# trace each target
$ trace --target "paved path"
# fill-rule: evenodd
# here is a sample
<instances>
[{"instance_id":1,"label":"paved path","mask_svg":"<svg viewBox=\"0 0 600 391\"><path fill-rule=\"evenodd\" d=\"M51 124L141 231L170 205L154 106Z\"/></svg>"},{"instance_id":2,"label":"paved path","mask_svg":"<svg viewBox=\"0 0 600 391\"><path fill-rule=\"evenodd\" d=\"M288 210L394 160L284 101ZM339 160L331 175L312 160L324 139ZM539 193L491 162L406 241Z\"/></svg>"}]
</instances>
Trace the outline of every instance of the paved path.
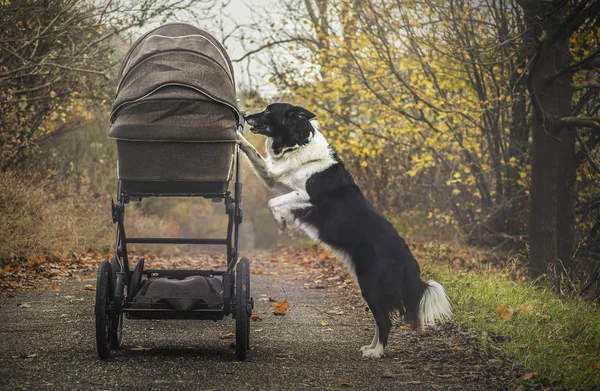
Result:
<instances>
[{"instance_id":1,"label":"paved path","mask_svg":"<svg viewBox=\"0 0 600 391\"><path fill-rule=\"evenodd\" d=\"M346 289L303 289L303 281L266 274L252 276L252 293L256 301L255 313L263 319L251 325L252 350L247 362L236 362L231 340L218 339L220 335L235 331L234 321L229 317L217 322L205 321L125 320L123 348L107 361L98 360L95 349L93 310L95 292L83 289L87 285L96 285L93 279L73 279L60 281L61 291L50 290L49 283L40 283L37 289L0 294L0 389L64 390L142 390L167 389L190 390L275 390L351 389L360 390L495 390L504 388L507 380L503 369L490 367L488 360L460 346L464 339L451 327L422 336L414 330L394 329L384 358L378 360L362 358L358 348L372 339L372 321L361 300ZM284 316L273 315L269 297L288 300L292 309ZM255 266L259 266L260 260L254 259Z\"/></svg>"}]
</instances>

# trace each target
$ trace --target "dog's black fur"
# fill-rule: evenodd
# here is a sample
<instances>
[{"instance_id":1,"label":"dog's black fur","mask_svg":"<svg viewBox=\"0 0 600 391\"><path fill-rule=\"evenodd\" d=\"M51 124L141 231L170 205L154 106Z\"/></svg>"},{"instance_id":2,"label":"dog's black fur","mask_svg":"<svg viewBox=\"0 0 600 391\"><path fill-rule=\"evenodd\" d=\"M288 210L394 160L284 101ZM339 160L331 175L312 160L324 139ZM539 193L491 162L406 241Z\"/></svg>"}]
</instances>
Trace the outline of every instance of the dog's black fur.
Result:
<instances>
[{"instance_id":1,"label":"dog's black fur","mask_svg":"<svg viewBox=\"0 0 600 391\"><path fill-rule=\"evenodd\" d=\"M426 292L431 286L420 279L420 269L409 248L390 222L378 212L363 194L333 148L329 144L328 151L334 162L306 177L305 190L310 200L305 206L292 210L296 225L301 228L317 231L320 241L349 260L362 294L375 319L380 343L386 345L392 323L390 315L398 310L409 321L415 323L419 320L419 306ZM252 126L251 130L271 138L271 153L285 160L285 152L310 147L316 131L310 121L315 115L301 107L279 103L270 105L265 111L246 117L247 122ZM436 317L442 319L450 314L444 313Z\"/></svg>"}]
</instances>

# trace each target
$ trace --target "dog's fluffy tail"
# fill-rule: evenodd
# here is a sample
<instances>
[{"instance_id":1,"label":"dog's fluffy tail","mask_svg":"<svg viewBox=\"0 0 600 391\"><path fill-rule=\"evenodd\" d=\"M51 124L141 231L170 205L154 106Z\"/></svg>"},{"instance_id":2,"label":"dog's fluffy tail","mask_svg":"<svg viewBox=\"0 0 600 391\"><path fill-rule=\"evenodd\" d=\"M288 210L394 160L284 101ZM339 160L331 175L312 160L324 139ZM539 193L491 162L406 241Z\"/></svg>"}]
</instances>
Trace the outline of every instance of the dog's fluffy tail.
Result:
<instances>
[{"instance_id":1,"label":"dog's fluffy tail","mask_svg":"<svg viewBox=\"0 0 600 391\"><path fill-rule=\"evenodd\" d=\"M436 321L443 322L451 318L452 312L450 301L443 288L440 284L435 281L431 280L426 283L427 287L424 291L418 306L418 317L421 328L424 328L435 325Z\"/></svg>"}]
</instances>

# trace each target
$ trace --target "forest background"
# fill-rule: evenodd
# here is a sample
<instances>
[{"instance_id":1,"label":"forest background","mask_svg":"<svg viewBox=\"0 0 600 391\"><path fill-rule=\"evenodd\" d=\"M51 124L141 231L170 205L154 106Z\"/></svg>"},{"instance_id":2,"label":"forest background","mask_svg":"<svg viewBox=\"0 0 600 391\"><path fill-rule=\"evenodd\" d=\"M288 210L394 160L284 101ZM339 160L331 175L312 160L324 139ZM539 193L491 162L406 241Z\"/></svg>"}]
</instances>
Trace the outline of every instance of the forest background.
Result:
<instances>
[{"instance_id":1,"label":"forest background","mask_svg":"<svg viewBox=\"0 0 600 391\"><path fill-rule=\"evenodd\" d=\"M552 286L596 296L600 270L600 190L599 1L469 0L376 1L290 0L242 6L243 20L227 14L239 4L213 0L109 1L78 0L0 1L0 257L3 262L76 248L92 248L109 251L115 239L109 215L110 198L116 194L116 146L106 138L119 60L136 36L157 24L177 20L191 22L208 30L224 42L237 66L240 107L250 112L278 99L300 104L315 112L323 129L370 200L406 236L474 245L514 255L534 279L543 275ZM208 200L177 200L149 199L131 209L127 219L130 232L147 235L213 236L224 231L224 212ZM245 176L245 248L266 248L300 239L278 233L264 205L269 195L251 174Z\"/></svg>"}]
</instances>

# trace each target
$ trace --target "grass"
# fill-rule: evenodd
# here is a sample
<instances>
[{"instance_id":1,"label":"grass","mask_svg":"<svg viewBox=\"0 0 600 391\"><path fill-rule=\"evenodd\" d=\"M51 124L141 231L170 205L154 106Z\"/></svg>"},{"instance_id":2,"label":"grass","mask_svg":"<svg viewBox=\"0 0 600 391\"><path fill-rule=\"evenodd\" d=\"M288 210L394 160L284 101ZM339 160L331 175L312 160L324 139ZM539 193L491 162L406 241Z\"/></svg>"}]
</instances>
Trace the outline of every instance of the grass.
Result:
<instances>
[{"instance_id":1,"label":"grass","mask_svg":"<svg viewBox=\"0 0 600 391\"><path fill-rule=\"evenodd\" d=\"M527 372L535 372L535 376L524 383L533 383L533 387L545 385L571 389L600 389L600 312L597 306L574 296L563 296L530 282L520 282L512 280L509 275L496 272L485 273L477 272L470 273L439 265L425 265L427 277L435 279L444 285L453 303L454 323L461 328L469 329L480 335L484 343L517 366L522 366Z\"/></svg>"},{"instance_id":2,"label":"grass","mask_svg":"<svg viewBox=\"0 0 600 391\"><path fill-rule=\"evenodd\" d=\"M86 194L75 194L71 191L63 189L57 190L53 184L41 179L26 175L17 175L9 173L0 173L0 262L16 258L24 259L33 254L37 255L63 251L64 249L89 248L107 249L115 239L109 212L109 200L105 198L101 200Z\"/></svg>"},{"instance_id":3,"label":"grass","mask_svg":"<svg viewBox=\"0 0 600 391\"><path fill-rule=\"evenodd\" d=\"M87 182L81 184L79 190L74 190L72 185L45 179L33 174L19 174L5 172L0 174L0 266L16 259L26 259L32 256L49 255L67 250L92 249L107 253L113 250L116 228L111 219L110 200L109 195L98 191ZM128 235L170 236L179 232L180 228L175 220L153 215L144 215L138 208L130 206L127 210L126 225Z\"/></svg>"}]
</instances>

